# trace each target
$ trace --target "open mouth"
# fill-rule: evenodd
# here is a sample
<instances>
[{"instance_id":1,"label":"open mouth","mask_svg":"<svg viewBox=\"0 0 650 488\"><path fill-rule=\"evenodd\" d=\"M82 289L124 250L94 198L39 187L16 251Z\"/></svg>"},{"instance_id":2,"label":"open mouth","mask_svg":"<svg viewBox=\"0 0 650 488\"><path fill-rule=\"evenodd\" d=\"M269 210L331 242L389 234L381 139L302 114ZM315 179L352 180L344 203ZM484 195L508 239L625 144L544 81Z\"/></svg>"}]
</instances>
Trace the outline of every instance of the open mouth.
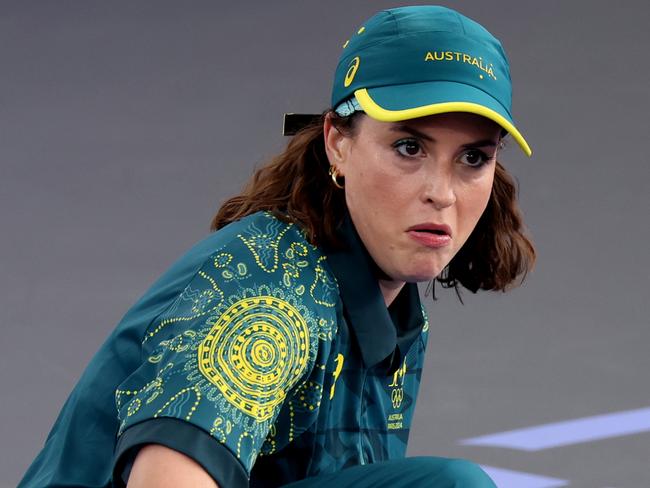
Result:
<instances>
[{"instance_id":1,"label":"open mouth","mask_svg":"<svg viewBox=\"0 0 650 488\"><path fill-rule=\"evenodd\" d=\"M410 236L422 245L432 248L441 248L450 245L452 239L450 226L433 222L427 222L410 227L407 232Z\"/></svg>"},{"instance_id":2,"label":"open mouth","mask_svg":"<svg viewBox=\"0 0 650 488\"><path fill-rule=\"evenodd\" d=\"M414 232L419 232L444 236L450 235L448 233L440 229L418 229Z\"/></svg>"},{"instance_id":3,"label":"open mouth","mask_svg":"<svg viewBox=\"0 0 650 488\"><path fill-rule=\"evenodd\" d=\"M426 223L413 226L407 230L411 232L434 235L439 236L451 236L451 229L448 225L442 224Z\"/></svg>"}]
</instances>

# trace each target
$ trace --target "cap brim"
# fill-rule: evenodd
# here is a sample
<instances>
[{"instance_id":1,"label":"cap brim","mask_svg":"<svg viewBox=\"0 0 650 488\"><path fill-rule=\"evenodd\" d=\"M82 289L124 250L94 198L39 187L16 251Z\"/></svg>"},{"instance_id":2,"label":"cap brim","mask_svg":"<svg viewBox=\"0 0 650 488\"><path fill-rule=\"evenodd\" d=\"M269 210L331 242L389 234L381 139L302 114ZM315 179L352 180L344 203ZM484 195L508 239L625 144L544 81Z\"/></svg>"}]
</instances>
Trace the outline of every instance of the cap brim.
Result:
<instances>
[{"instance_id":1,"label":"cap brim","mask_svg":"<svg viewBox=\"0 0 650 488\"><path fill-rule=\"evenodd\" d=\"M434 81L405 85L397 85L355 90L355 97L367 115L379 121L392 122L450 112L465 112L477 114L492 120L508 132L515 140L527 156L531 156L532 150L522 135L514 125L511 117L501 104L485 92L469 85L454 82Z\"/></svg>"}]
</instances>

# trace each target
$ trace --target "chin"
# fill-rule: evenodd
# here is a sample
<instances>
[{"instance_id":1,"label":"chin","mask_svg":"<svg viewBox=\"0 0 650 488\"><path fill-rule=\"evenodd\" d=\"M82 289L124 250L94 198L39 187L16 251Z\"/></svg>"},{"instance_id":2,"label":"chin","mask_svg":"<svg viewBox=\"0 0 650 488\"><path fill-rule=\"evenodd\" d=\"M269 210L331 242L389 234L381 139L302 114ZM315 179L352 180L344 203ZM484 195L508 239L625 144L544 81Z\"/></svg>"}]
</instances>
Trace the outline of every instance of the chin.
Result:
<instances>
[{"instance_id":1,"label":"chin","mask_svg":"<svg viewBox=\"0 0 650 488\"><path fill-rule=\"evenodd\" d=\"M430 281L438 276L442 271L444 267L429 265L428 266L414 267L410 269L403 273L401 277L397 278L398 281L403 281L412 283L415 282L426 282Z\"/></svg>"}]
</instances>

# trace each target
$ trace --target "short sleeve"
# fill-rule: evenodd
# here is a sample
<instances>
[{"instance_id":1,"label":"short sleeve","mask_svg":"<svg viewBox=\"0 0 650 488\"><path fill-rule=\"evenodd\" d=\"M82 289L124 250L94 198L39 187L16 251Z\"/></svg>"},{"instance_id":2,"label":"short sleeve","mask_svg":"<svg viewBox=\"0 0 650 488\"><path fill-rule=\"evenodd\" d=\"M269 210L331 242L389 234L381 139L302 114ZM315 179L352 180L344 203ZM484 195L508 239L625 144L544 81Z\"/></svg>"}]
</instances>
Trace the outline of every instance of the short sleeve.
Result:
<instances>
[{"instance_id":1,"label":"short sleeve","mask_svg":"<svg viewBox=\"0 0 650 488\"><path fill-rule=\"evenodd\" d=\"M316 248L308 244L294 226L265 216L247 226L203 263L191 281L165 312L150 325L144 336L142 365L121 384L116 392L116 402L120 424L115 454L114 477L117 487L127 463L139 446L150 443L166 445L193 458L206 469L220 486L248 486L250 471L270 430L288 395L312 370L318 349L319 319L335 301L335 285L319 265L322 257Z\"/></svg>"}]
</instances>

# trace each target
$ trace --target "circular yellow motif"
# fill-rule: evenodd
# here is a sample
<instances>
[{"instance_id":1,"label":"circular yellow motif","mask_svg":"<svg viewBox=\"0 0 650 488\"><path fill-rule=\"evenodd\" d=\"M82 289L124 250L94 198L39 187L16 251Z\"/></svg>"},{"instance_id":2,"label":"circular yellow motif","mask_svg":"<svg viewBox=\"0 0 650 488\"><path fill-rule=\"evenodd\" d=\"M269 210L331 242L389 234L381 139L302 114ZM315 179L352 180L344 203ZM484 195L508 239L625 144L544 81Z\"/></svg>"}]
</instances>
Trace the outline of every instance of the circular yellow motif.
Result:
<instances>
[{"instance_id":1,"label":"circular yellow motif","mask_svg":"<svg viewBox=\"0 0 650 488\"><path fill-rule=\"evenodd\" d=\"M344 83L344 87L349 87L351 84L355 76L360 64L360 59L357 55L351 62L345 77Z\"/></svg>"},{"instance_id":2,"label":"circular yellow motif","mask_svg":"<svg viewBox=\"0 0 650 488\"><path fill-rule=\"evenodd\" d=\"M199 369L204 376L217 387L227 401L240 410L261 422L272 417L274 409L283 402L287 392L305 371L309 356L309 327L297 309L287 302L274 297L262 296L240 300L233 304L219 318L198 348Z\"/></svg>"},{"instance_id":3,"label":"circular yellow motif","mask_svg":"<svg viewBox=\"0 0 650 488\"><path fill-rule=\"evenodd\" d=\"M272 345L268 342L264 340L258 340L252 347L252 358L254 363L262 367L272 365L275 360L275 352Z\"/></svg>"}]
</instances>

